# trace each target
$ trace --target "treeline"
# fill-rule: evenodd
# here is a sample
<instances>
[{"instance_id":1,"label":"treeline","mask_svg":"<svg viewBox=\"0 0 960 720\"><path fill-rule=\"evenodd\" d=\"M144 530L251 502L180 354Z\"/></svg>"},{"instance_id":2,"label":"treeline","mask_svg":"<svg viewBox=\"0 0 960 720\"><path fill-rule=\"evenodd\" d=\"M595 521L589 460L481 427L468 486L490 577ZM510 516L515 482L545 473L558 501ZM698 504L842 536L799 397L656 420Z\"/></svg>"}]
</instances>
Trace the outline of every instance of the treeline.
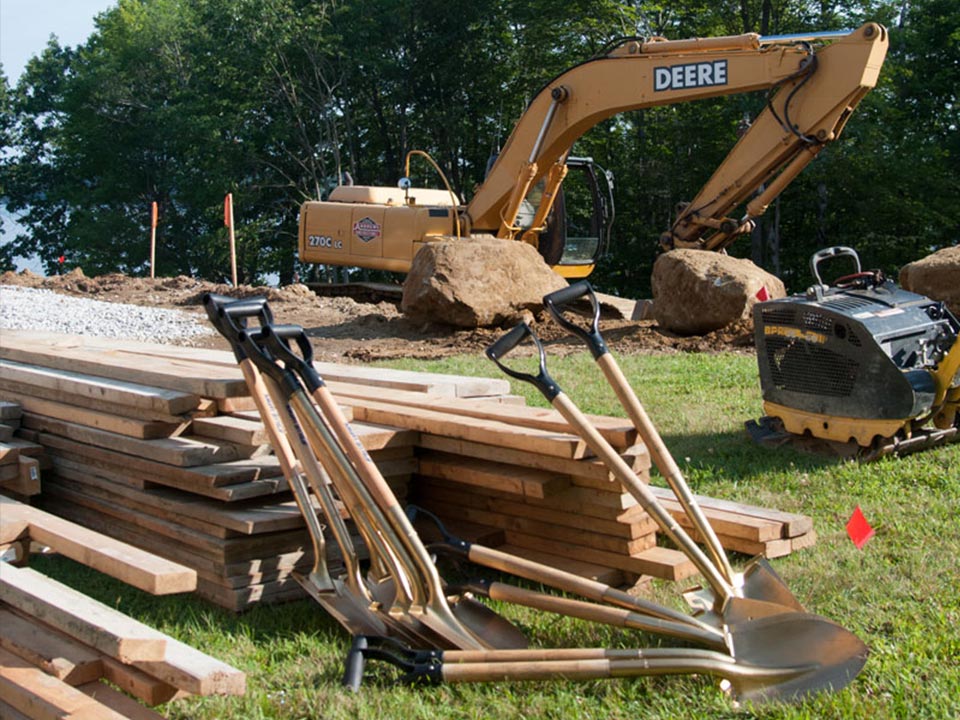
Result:
<instances>
[{"instance_id":1,"label":"treeline","mask_svg":"<svg viewBox=\"0 0 960 720\"><path fill-rule=\"evenodd\" d=\"M39 256L48 272L79 266L87 273L148 273L150 204L159 206L157 274L221 279L229 266L221 203L226 192L234 195L240 281L254 283L275 272L284 283L298 270L295 257L298 208L303 199L324 197L345 173L361 184L396 184L408 149L429 151L467 199L534 92L555 75L598 52L616 37L632 35L677 38L759 32L764 35L853 28L870 19L888 26L892 42L879 85L862 103L844 132L772 205L752 238L741 238L732 250L780 274L794 291L808 284L807 257L821 246L844 244L858 248L867 266L889 270L957 241L960 231L960 5L954 0L832 1L772 0L650 2L594 0L121 0L98 18L95 32L84 45L68 49L52 41L13 87L3 76L0 115L0 197L25 230L0 249L0 269L11 267L13 256ZM595 284L609 292L646 296L659 234L670 225L676 203L692 198L736 140L738 124L759 112L765 100L761 93L626 113L591 130L575 147L576 154L591 156L616 176L617 218L612 249L594 276ZM414 172L414 182L434 183L425 167Z\"/></svg>"}]
</instances>

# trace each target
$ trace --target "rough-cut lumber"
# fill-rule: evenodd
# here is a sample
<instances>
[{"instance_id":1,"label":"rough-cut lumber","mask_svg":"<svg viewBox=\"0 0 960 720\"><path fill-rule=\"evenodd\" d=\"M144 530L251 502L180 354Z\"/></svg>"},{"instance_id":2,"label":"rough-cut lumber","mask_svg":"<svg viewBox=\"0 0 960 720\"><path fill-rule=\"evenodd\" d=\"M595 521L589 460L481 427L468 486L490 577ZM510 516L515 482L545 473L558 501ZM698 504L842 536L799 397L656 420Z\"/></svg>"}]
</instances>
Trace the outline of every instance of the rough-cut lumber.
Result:
<instances>
[{"instance_id":1,"label":"rough-cut lumber","mask_svg":"<svg viewBox=\"0 0 960 720\"><path fill-rule=\"evenodd\" d=\"M437 453L425 453L420 455L419 464L419 474L446 479L453 479L462 484L475 485L513 494L523 497L542 498L554 495L570 487L570 478L566 475L481 460L466 463L456 456Z\"/></svg>"},{"instance_id":2,"label":"rough-cut lumber","mask_svg":"<svg viewBox=\"0 0 960 720\"><path fill-rule=\"evenodd\" d=\"M104 669L101 655L87 646L77 642L67 635L45 625L29 620L24 616L5 607L0 607L0 647L18 656L56 678L74 686L96 680L103 676Z\"/></svg>"},{"instance_id":3,"label":"rough-cut lumber","mask_svg":"<svg viewBox=\"0 0 960 720\"><path fill-rule=\"evenodd\" d=\"M103 682L91 682L78 687L79 690L95 700L102 705L118 713L128 720L163 720L163 716L148 708Z\"/></svg>"},{"instance_id":4,"label":"rough-cut lumber","mask_svg":"<svg viewBox=\"0 0 960 720\"><path fill-rule=\"evenodd\" d=\"M126 665L111 658L103 657L104 673L103 677L125 692L141 700L152 707L188 694L174 686L151 675L131 665Z\"/></svg>"},{"instance_id":5,"label":"rough-cut lumber","mask_svg":"<svg viewBox=\"0 0 960 720\"><path fill-rule=\"evenodd\" d=\"M0 496L0 527L9 523L17 526L24 524L31 539L55 550L63 555L145 591L158 595L193 591L196 586L196 573L191 569L158 557L135 547L114 540L36 508ZM7 536L3 531L0 536Z\"/></svg>"},{"instance_id":6,"label":"rough-cut lumber","mask_svg":"<svg viewBox=\"0 0 960 720\"><path fill-rule=\"evenodd\" d=\"M211 440L202 440L185 436L142 440L82 425L27 412L24 417L24 426L43 433L50 433L63 436L80 443L112 448L120 452L153 460L174 466L189 467L236 460L251 455L242 450L240 446Z\"/></svg>"},{"instance_id":7,"label":"rough-cut lumber","mask_svg":"<svg viewBox=\"0 0 960 720\"><path fill-rule=\"evenodd\" d=\"M18 420L21 415L21 409L19 405L13 402L0 400L0 421L6 423L12 420Z\"/></svg>"},{"instance_id":8,"label":"rough-cut lumber","mask_svg":"<svg viewBox=\"0 0 960 720\"><path fill-rule=\"evenodd\" d=\"M0 358L22 363L94 375L103 375L127 382L150 385L213 399L248 394L239 369L123 349L124 343L113 339L90 336L77 336L21 330L5 330L0 339ZM173 354L167 346L157 346L163 352Z\"/></svg>"},{"instance_id":9,"label":"rough-cut lumber","mask_svg":"<svg viewBox=\"0 0 960 720\"><path fill-rule=\"evenodd\" d=\"M132 418L57 401L37 398L21 392L4 391L4 396L17 400L23 408L24 412L44 416L87 426L137 439L153 439L171 436L186 427L188 423L184 420L172 423Z\"/></svg>"},{"instance_id":10,"label":"rough-cut lumber","mask_svg":"<svg viewBox=\"0 0 960 720\"><path fill-rule=\"evenodd\" d=\"M124 716L104 705L75 688L18 657L0 648L0 698L17 711L35 720L124 720Z\"/></svg>"},{"instance_id":11,"label":"rough-cut lumber","mask_svg":"<svg viewBox=\"0 0 960 720\"><path fill-rule=\"evenodd\" d=\"M782 523L783 529L782 537L793 537L809 533L813 528L812 518L801 514L792 513L726 500L713 498L701 495L694 495L697 502L705 509L715 510ZM650 487L654 494L660 499L669 499L673 497L672 492L664 488Z\"/></svg>"},{"instance_id":12,"label":"rough-cut lumber","mask_svg":"<svg viewBox=\"0 0 960 720\"><path fill-rule=\"evenodd\" d=\"M162 660L150 661L134 661L132 664L150 675L189 693L201 695L241 695L245 692L246 682L245 674L234 668L187 645L172 638L167 638L166 652Z\"/></svg>"},{"instance_id":13,"label":"rough-cut lumber","mask_svg":"<svg viewBox=\"0 0 960 720\"><path fill-rule=\"evenodd\" d=\"M354 415L357 419L369 422L404 427L426 433L445 436L473 442L538 452L543 454L572 459L586 457L588 450L583 440L574 435L509 425L505 423L461 416L425 409L399 406L371 401L353 406Z\"/></svg>"},{"instance_id":14,"label":"rough-cut lumber","mask_svg":"<svg viewBox=\"0 0 960 720\"><path fill-rule=\"evenodd\" d=\"M67 370L59 370L0 360L0 380L17 383L22 389L26 386L49 390L61 396L70 395L84 398L90 401L100 401L127 408L151 411L166 416L182 415L200 408L201 398L196 395L90 375L85 375Z\"/></svg>"},{"instance_id":15,"label":"rough-cut lumber","mask_svg":"<svg viewBox=\"0 0 960 720\"><path fill-rule=\"evenodd\" d=\"M163 661L167 642L166 636L65 585L26 568L17 568L5 563L0 563L0 600L58 629L112 657L126 663L137 660Z\"/></svg>"},{"instance_id":16,"label":"rough-cut lumber","mask_svg":"<svg viewBox=\"0 0 960 720\"><path fill-rule=\"evenodd\" d=\"M397 405L430 409L462 416L490 420L560 433L573 433L571 426L556 410L515 404L506 405L488 400L451 399L424 393L374 388L350 383L330 382L328 386L333 394L344 404L351 406L367 401L386 402ZM591 423L614 447L622 448L635 444L637 435L636 430L629 421L609 416L589 415Z\"/></svg>"},{"instance_id":17,"label":"rough-cut lumber","mask_svg":"<svg viewBox=\"0 0 960 720\"><path fill-rule=\"evenodd\" d=\"M264 445L268 443L269 439L262 423L226 415L195 419L192 423L191 428L194 435L242 445Z\"/></svg>"}]
</instances>

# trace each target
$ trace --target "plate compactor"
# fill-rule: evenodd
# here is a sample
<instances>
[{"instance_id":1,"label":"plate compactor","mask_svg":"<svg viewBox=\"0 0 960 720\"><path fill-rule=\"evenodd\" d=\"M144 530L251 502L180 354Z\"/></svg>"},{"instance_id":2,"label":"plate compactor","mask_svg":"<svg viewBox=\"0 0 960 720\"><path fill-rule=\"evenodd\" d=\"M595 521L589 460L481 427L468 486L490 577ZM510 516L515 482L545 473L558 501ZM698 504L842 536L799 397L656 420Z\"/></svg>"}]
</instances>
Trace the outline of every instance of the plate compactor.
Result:
<instances>
[{"instance_id":1,"label":"plate compactor","mask_svg":"<svg viewBox=\"0 0 960 720\"><path fill-rule=\"evenodd\" d=\"M765 417L747 423L747 429L757 442L775 445L789 443L806 449L871 460L887 454L904 454L960 439L960 338L960 323L943 303L902 289L877 270L862 271L858 254L849 247L832 247L813 254L810 264L816 283L803 294L757 304L754 309L755 335ZM824 285L820 275L820 263L844 256L854 259L855 272Z\"/></svg>"}]
</instances>

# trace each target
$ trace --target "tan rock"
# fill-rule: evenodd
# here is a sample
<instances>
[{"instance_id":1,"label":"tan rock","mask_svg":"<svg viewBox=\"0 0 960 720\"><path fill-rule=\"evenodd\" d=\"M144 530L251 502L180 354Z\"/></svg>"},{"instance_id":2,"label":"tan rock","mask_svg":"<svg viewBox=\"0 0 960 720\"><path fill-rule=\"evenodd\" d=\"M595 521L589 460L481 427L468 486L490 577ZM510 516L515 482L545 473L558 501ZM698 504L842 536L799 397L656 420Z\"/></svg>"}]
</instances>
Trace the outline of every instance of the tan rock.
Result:
<instances>
[{"instance_id":1,"label":"tan rock","mask_svg":"<svg viewBox=\"0 0 960 720\"><path fill-rule=\"evenodd\" d=\"M955 315L960 315L960 245L942 249L920 260L905 265L899 272L899 284L905 289L945 303Z\"/></svg>"},{"instance_id":2,"label":"tan rock","mask_svg":"<svg viewBox=\"0 0 960 720\"><path fill-rule=\"evenodd\" d=\"M432 242L418 250L404 284L401 308L405 315L417 321L443 323L463 327L497 326L519 319L525 311L540 311L543 295L566 286L566 281L551 270L532 246L523 242L486 237Z\"/></svg>"},{"instance_id":3,"label":"tan rock","mask_svg":"<svg viewBox=\"0 0 960 720\"><path fill-rule=\"evenodd\" d=\"M654 264L652 279L654 318L662 328L681 335L701 335L738 323L752 324L752 307L757 301L761 288L765 288L769 299L785 297L786 292L782 281L749 261L709 251L678 249L661 255Z\"/></svg>"}]
</instances>

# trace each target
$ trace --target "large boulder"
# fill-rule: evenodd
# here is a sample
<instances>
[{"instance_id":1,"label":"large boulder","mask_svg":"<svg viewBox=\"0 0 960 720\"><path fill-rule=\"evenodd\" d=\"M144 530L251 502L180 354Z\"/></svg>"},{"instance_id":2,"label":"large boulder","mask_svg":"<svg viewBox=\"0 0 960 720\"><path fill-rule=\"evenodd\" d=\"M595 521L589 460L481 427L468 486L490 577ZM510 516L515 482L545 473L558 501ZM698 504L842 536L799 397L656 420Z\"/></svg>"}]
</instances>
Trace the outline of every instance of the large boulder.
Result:
<instances>
[{"instance_id":1,"label":"large boulder","mask_svg":"<svg viewBox=\"0 0 960 720\"><path fill-rule=\"evenodd\" d=\"M541 309L543 296L567 285L566 281L551 270L533 246L521 242L483 236L466 239L432 242L424 245L415 257L404 284L401 308L405 315L416 321L437 322L468 328L502 325L522 317L524 313Z\"/></svg>"},{"instance_id":2,"label":"large boulder","mask_svg":"<svg viewBox=\"0 0 960 720\"><path fill-rule=\"evenodd\" d=\"M899 274L899 284L905 289L928 297L932 299L945 302L955 315L960 315L960 245L942 249L920 260L904 265Z\"/></svg>"},{"instance_id":3,"label":"large boulder","mask_svg":"<svg viewBox=\"0 0 960 720\"><path fill-rule=\"evenodd\" d=\"M714 252L685 249L677 249L661 255L655 262L652 277L653 303L653 317L662 328L681 335L701 335L736 324L747 325L752 324L752 308L764 295L763 288L768 299L783 298L786 294L782 281L749 261Z\"/></svg>"}]
</instances>

